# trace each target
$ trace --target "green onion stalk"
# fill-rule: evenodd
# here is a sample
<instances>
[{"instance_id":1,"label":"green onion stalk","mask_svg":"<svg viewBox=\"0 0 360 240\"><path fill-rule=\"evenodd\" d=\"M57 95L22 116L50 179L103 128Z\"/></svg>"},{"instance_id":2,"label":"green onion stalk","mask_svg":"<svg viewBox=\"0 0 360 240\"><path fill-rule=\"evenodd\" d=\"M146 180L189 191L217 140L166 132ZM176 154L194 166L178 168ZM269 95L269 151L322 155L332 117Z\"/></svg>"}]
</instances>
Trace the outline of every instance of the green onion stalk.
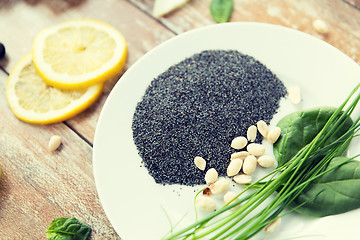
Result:
<instances>
[{"instance_id":1,"label":"green onion stalk","mask_svg":"<svg viewBox=\"0 0 360 240\"><path fill-rule=\"evenodd\" d=\"M353 159L349 158L329 169L328 166L332 159L345 151L353 137L359 131L360 123L360 116L354 120L352 125L343 135L333 142L328 141L341 127L345 122L353 113L360 99L360 93L356 93L360 87L359 83L344 101L331 116L322 129L314 138L310 143L305 146L291 159L254 183L250 184L231 201L216 211L188 226L163 238L165 240L188 239L249 239L254 236L271 223L280 218L294 211L306 203L296 206L293 201L314 181L329 172Z\"/></svg>"}]
</instances>

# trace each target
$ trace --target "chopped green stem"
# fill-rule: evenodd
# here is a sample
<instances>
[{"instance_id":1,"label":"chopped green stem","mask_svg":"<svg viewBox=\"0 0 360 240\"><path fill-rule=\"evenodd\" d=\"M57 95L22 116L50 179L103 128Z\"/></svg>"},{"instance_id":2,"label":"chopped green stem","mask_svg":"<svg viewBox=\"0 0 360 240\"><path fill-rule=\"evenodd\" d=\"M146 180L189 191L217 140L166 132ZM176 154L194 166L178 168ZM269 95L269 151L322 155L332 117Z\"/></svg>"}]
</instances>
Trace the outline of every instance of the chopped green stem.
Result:
<instances>
[{"instance_id":1,"label":"chopped green stem","mask_svg":"<svg viewBox=\"0 0 360 240\"><path fill-rule=\"evenodd\" d=\"M243 211L241 216L240 217L239 212L236 211L233 213L236 218L237 216L236 220L229 224L220 232L216 235L215 235L213 239L217 239L224 234L233 227L238 224L238 222L242 220L251 213L262 203L270 196L274 193L270 191L269 191L264 195L263 194L262 198L251 206L251 204L247 209L246 207L248 206L244 205L241 207L243 208L242 211ZM254 221L254 218L251 218L236 229L236 231L238 231L244 228L249 224L250 224L253 219ZM220 226L223 226L230 222L231 221L224 221L222 225ZM232 218L228 220L234 220L235 218ZM225 236L228 237L228 235Z\"/></svg>"},{"instance_id":2,"label":"chopped green stem","mask_svg":"<svg viewBox=\"0 0 360 240\"><path fill-rule=\"evenodd\" d=\"M336 133L341 129L354 111L360 100L360 93L353 97L360 87L360 82L346 99L330 117L318 134L291 159L254 183L250 184L229 203L203 219L199 220L187 227L165 238L166 240L185 239L200 239L204 238L209 239L248 239L252 237L273 221L294 211L313 200L313 198L294 207L294 202L301 193L315 181L321 177L353 159L349 158L338 164L329 168L329 164L332 159L345 151L351 140L360 129L360 116L355 119L352 125L343 135L332 142L328 139L333 139ZM255 191L239 200L235 200L245 193L254 188ZM263 205L270 199L270 203ZM283 213L289 206L290 209ZM232 212L229 213L230 208Z\"/></svg>"}]
</instances>

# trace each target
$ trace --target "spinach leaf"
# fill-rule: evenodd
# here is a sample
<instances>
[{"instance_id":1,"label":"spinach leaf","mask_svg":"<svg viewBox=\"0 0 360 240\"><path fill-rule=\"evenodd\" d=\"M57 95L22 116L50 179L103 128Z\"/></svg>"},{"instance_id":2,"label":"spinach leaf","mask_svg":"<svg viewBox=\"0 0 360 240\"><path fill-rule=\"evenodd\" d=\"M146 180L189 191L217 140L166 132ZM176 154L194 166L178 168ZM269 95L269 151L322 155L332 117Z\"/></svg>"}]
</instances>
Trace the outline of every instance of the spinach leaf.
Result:
<instances>
[{"instance_id":1,"label":"spinach leaf","mask_svg":"<svg viewBox=\"0 0 360 240\"><path fill-rule=\"evenodd\" d=\"M360 192L356 190L360 188L360 162L352 160L324 175L309 186L294 200L294 205L300 206L296 211L302 214L320 217L337 214L352 210L360 207ZM298 151L311 142L314 137L319 133L336 109L331 107L323 107L303 111L295 112L286 116L278 122L277 126L281 128L281 135L279 139L274 145L274 154L280 166L290 160ZM333 136L328 140L329 144L333 142L346 132L351 126L353 122L349 116L345 122ZM345 157L337 157L332 159L327 168L331 168L349 159ZM343 152L337 155L342 156Z\"/></svg>"},{"instance_id":2,"label":"spinach leaf","mask_svg":"<svg viewBox=\"0 0 360 240\"><path fill-rule=\"evenodd\" d=\"M47 230L46 236L48 240L86 240L89 236L91 232L91 228L85 224L76 219L77 218L71 217L73 218L58 218L54 219Z\"/></svg>"},{"instance_id":3,"label":"spinach leaf","mask_svg":"<svg viewBox=\"0 0 360 240\"><path fill-rule=\"evenodd\" d=\"M288 161L303 147L311 142L313 138L317 135L324 126L333 113L336 111L336 108L330 107L323 107L321 108L316 108L308 110L295 112L288 115L283 118L278 122L277 126L281 128L281 134L278 140L274 145L273 151L276 158L278 162L278 165L282 165ZM329 140L330 143L336 140L350 128L353 122L350 117L348 117L342 127Z\"/></svg>"},{"instance_id":4,"label":"spinach leaf","mask_svg":"<svg viewBox=\"0 0 360 240\"><path fill-rule=\"evenodd\" d=\"M350 160L350 161L325 174L301 193L294 202L297 205L304 203L304 205L297 209L297 212L307 215L318 217L322 217L346 212L360 207L360 162L355 160ZM345 157L336 157L329 163L328 168L331 168L349 159Z\"/></svg>"},{"instance_id":5,"label":"spinach leaf","mask_svg":"<svg viewBox=\"0 0 360 240\"><path fill-rule=\"evenodd\" d=\"M228 21L232 13L233 9L233 0L212 0L210 6L210 12L213 19L218 23L223 23Z\"/></svg>"}]
</instances>

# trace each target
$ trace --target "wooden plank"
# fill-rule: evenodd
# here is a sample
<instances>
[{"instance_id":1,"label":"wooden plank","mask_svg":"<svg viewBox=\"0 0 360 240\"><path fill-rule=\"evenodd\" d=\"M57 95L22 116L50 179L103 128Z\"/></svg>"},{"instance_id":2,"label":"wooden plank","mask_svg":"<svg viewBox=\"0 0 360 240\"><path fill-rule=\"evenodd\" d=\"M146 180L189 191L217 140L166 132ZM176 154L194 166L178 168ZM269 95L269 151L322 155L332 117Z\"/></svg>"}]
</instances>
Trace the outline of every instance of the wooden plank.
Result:
<instances>
[{"instance_id":1,"label":"wooden plank","mask_svg":"<svg viewBox=\"0 0 360 240\"><path fill-rule=\"evenodd\" d=\"M50 1L46 4L42 3L30 5L25 1L18 1L0 11L0 28L8 31L2 40L8 48L8 58L4 68L9 71L21 56L30 50L33 37L38 31L44 27L69 18L89 17L107 21L122 31L129 43L129 58L125 70L130 66L141 56L155 46L173 36L171 32L164 28L155 20L145 15L141 11L125 1L109 0L105 2L99 1L89 1L61 11L56 11L58 7L55 2L60 1ZM358 62L360 62L360 35L359 31L353 31L353 29L360 29L360 12L342 1L336 0L326 1L284 1L280 0L268 1L261 0L255 1L236 1L231 21L252 21L265 22L282 25L306 32L322 39L335 46ZM185 6L161 19L159 21L172 31L178 34L196 28L213 24L208 8L211 0L192 0ZM91 142L93 141L95 125L99 114L108 94L122 73L108 82L103 95L97 103L91 108L72 120L68 121L70 125ZM325 36L317 33L312 26L312 21L319 18L326 20L331 32ZM152 7L153 0L131 0L131 2L150 15ZM24 22L32 22L32 28L27 27ZM12 26L9 33L8 26ZM19 37L20 33L26 37ZM136 19L129 22L128 19Z\"/></svg>"},{"instance_id":2,"label":"wooden plank","mask_svg":"<svg viewBox=\"0 0 360 240\"><path fill-rule=\"evenodd\" d=\"M234 1L234 10L230 20L232 22L241 22L246 21L259 22L263 22L280 25L296 29L312 35L321 39L329 43L342 51L360 64L360 11L343 1L338 0L318 1L271 0L273 1L261 0L244 0L242 1ZM159 19L167 27L178 34L196 28L212 24L214 24L209 11L209 5L212 0L191 0L189 3L177 10ZM330 30L327 35L321 35L313 28L312 23L317 19L321 19L326 22ZM151 14L153 5L153 0L129 0L140 8Z\"/></svg>"},{"instance_id":3,"label":"wooden plank","mask_svg":"<svg viewBox=\"0 0 360 240\"><path fill-rule=\"evenodd\" d=\"M129 3L124 1L117 1L116 4L104 6L101 9L109 14L101 19L106 21L117 27L122 32L128 43L128 59L123 72L116 77L108 81L107 81L104 92L99 101L86 112L68 121L71 125L92 142L94 137L96 123L103 105L108 95L124 71L125 71L147 52L164 41L174 36L175 35L156 21ZM86 6L83 11L86 12L92 16L96 17L95 13L101 6L101 1L97 1L100 5L93 4L93 3ZM129 19L134 19L130 21Z\"/></svg>"},{"instance_id":4,"label":"wooden plank","mask_svg":"<svg viewBox=\"0 0 360 240\"><path fill-rule=\"evenodd\" d=\"M0 30L8 33L2 36L1 41L5 44L7 51L7 59L2 65L8 73L19 59L25 54L31 50L32 41L36 34L43 28L67 19L82 18L92 18L108 22L121 31L127 40L129 52L127 62L123 72L107 82L102 96L92 107L76 117L67 122L82 135L91 142L93 141L96 123L102 107L110 91L124 71L143 55L148 51L160 43L170 38L174 35L155 20L145 14L131 3L123 0L119 1L115 0L100 1L90 0L69 8L62 11L56 10L60 1L51 0L53 1L42 1L36 4L32 5L24 1L17 1L4 8L0 8ZM23 23L31 23L31 27L27 24Z\"/></svg>"},{"instance_id":5,"label":"wooden plank","mask_svg":"<svg viewBox=\"0 0 360 240\"><path fill-rule=\"evenodd\" d=\"M2 175L0 181L0 239L45 239L46 230L54 218L63 217L75 217L92 227L93 231L91 239L119 239L104 213L97 194L93 177L91 157L92 148L62 123L49 126L40 126L28 124L16 119L9 108L4 95L0 94L0 124L1 128L0 141L0 166L2 170ZM50 137L55 134L63 137L63 143L59 150L52 153L47 148ZM0 70L0 91L4 93L5 84L7 75Z\"/></svg>"},{"instance_id":6,"label":"wooden plank","mask_svg":"<svg viewBox=\"0 0 360 240\"><path fill-rule=\"evenodd\" d=\"M354 6L355 7L360 9L360 0L344 0L345 2L349 3L349 4Z\"/></svg>"},{"instance_id":7,"label":"wooden plank","mask_svg":"<svg viewBox=\"0 0 360 240\"><path fill-rule=\"evenodd\" d=\"M56 124L48 126L36 126L19 121L12 114L7 104L4 94L0 94L0 122L1 126L0 143L0 163L3 173L0 183L0 239L44 239L46 230L53 218L73 216L93 227L92 239L119 239L103 212L96 191L92 171L91 155L92 151L91 147L64 124ZM153 0L106 0L102 1L90 0L66 1L49 0L51 1L0 1L0 22L1 40L7 48L7 58L0 61L1 66L9 72L19 59L31 49L32 39L42 28L67 19L85 17L94 18L108 22L116 27L123 33L129 44L129 57L124 71L136 62L145 53L157 45L177 34L199 27L215 24L209 13L210 0L192 0L182 8L158 20L151 17ZM347 0L348 4L341 0L315 1L273 0L244 0L235 2L234 12L231 18L232 22L247 21L266 22L285 26L303 31L322 39L335 46L358 62L360 62L360 11L354 7L358 5L358 0ZM96 123L102 107L108 95L122 73L107 82L103 95L94 105L83 113L66 122L91 143L93 140ZM63 146L53 154L46 148L49 138L54 134L62 135L64 142ZM328 35L321 35L311 26L314 19L322 19L329 25L330 31ZM0 91L5 92L4 88L7 76L0 70Z\"/></svg>"}]
</instances>

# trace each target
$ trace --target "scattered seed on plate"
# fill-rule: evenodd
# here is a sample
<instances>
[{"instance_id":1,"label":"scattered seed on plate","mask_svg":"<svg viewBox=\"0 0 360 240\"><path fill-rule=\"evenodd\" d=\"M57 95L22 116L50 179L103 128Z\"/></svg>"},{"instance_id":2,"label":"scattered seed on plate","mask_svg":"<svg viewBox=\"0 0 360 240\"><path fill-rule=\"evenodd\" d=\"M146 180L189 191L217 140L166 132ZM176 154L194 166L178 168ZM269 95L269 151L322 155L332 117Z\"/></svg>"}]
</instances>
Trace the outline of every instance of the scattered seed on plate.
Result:
<instances>
[{"instance_id":1,"label":"scattered seed on plate","mask_svg":"<svg viewBox=\"0 0 360 240\"><path fill-rule=\"evenodd\" d=\"M256 143L252 143L247 146L247 150L250 155L259 156L263 155L264 154L266 149L264 145Z\"/></svg>"},{"instance_id":2,"label":"scattered seed on plate","mask_svg":"<svg viewBox=\"0 0 360 240\"><path fill-rule=\"evenodd\" d=\"M223 199L225 203L229 203L231 201L236 200L237 193L236 193L232 191L229 191L225 193Z\"/></svg>"},{"instance_id":3,"label":"scattered seed on plate","mask_svg":"<svg viewBox=\"0 0 360 240\"><path fill-rule=\"evenodd\" d=\"M133 139L144 165L157 184L165 184L197 185L205 183L204 178L194 166L194 156L200 156L206 159L206 168L215 168L221 176L226 176L229 157L234 151L230 145L234 136L246 136L246 132L249 126L254 125L260 119L269 122L277 111L280 100L287 93L284 84L264 65L252 57L241 53L235 50L205 50L190 56L176 64L171 66L152 80L135 110L132 123ZM261 137L259 133L254 142L261 142Z\"/></svg>"},{"instance_id":4,"label":"scattered seed on plate","mask_svg":"<svg viewBox=\"0 0 360 240\"><path fill-rule=\"evenodd\" d=\"M214 211L216 208L216 204L215 200L210 197L203 197L199 196L195 201L195 206L204 211Z\"/></svg>"},{"instance_id":5,"label":"scattered seed on plate","mask_svg":"<svg viewBox=\"0 0 360 240\"><path fill-rule=\"evenodd\" d=\"M269 128L265 121L261 120L257 122L257 128L259 132L262 136L266 138L269 130Z\"/></svg>"},{"instance_id":6,"label":"scattered seed on plate","mask_svg":"<svg viewBox=\"0 0 360 240\"><path fill-rule=\"evenodd\" d=\"M255 141L257 134L257 127L254 125L252 125L248 128L247 133L247 137L248 141L253 142Z\"/></svg>"},{"instance_id":7,"label":"scattered seed on plate","mask_svg":"<svg viewBox=\"0 0 360 240\"><path fill-rule=\"evenodd\" d=\"M279 127L273 127L275 128L271 128L268 133L267 138L268 141L273 144L274 143L277 141L280 136L281 132L281 128Z\"/></svg>"},{"instance_id":8,"label":"scattered seed on plate","mask_svg":"<svg viewBox=\"0 0 360 240\"><path fill-rule=\"evenodd\" d=\"M232 154L231 155L231 160L238 158L242 159L243 161L247 156L251 155L246 151L239 151L241 152L236 152Z\"/></svg>"},{"instance_id":9,"label":"scattered seed on plate","mask_svg":"<svg viewBox=\"0 0 360 240\"><path fill-rule=\"evenodd\" d=\"M212 168L208 169L208 170L205 175L205 180L207 184L210 184L216 182L218 178L218 173L215 168Z\"/></svg>"},{"instance_id":10,"label":"scattered seed on plate","mask_svg":"<svg viewBox=\"0 0 360 240\"><path fill-rule=\"evenodd\" d=\"M231 160L229 165L227 169L227 175L230 176L234 176L234 175L238 174L241 169L243 162L243 160L239 158L237 158L232 160Z\"/></svg>"},{"instance_id":11,"label":"scattered seed on plate","mask_svg":"<svg viewBox=\"0 0 360 240\"><path fill-rule=\"evenodd\" d=\"M223 192L229 188L230 184L230 182L225 178L219 178L216 182L211 184L209 188L213 194L218 194Z\"/></svg>"},{"instance_id":12,"label":"scattered seed on plate","mask_svg":"<svg viewBox=\"0 0 360 240\"><path fill-rule=\"evenodd\" d=\"M236 183L241 184L247 184L251 182L252 181L252 177L249 175L244 174L240 174L235 176L234 175L233 179Z\"/></svg>"},{"instance_id":13,"label":"scattered seed on plate","mask_svg":"<svg viewBox=\"0 0 360 240\"><path fill-rule=\"evenodd\" d=\"M275 160L272 156L264 155L262 156L260 156L257 160L258 164L262 167L267 168L271 167L275 165Z\"/></svg>"},{"instance_id":14,"label":"scattered seed on plate","mask_svg":"<svg viewBox=\"0 0 360 240\"><path fill-rule=\"evenodd\" d=\"M246 157L243 163L243 169L242 169L245 174L248 175L249 175L255 172L257 165L257 158L255 156L251 155L247 156L249 157Z\"/></svg>"},{"instance_id":15,"label":"scattered seed on plate","mask_svg":"<svg viewBox=\"0 0 360 240\"><path fill-rule=\"evenodd\" d=\"M206 164L205 158L204 160L202 157L197 156L194 158L194 162L197 168L199 168L201 170L205 170Z\"/></svg>"},{"instance_id":16,"label":"scattered seed on plate","mask_svg":"<svg viewBox=\"0 0 360 240\"><path fill-rule=\"evenodd\" d=\"M246 146L248 142L246 138L242 136L238 136L240 137L236 137L232 140L231 145L231 147L238 150L241 149L242 149Z\"/></svg>"},{"instance_id":17,"label":"scattered seed on plate","mask_svg":"<svg viewBox=\"0 0 360 240\"><path fill-rule=\"evenodd\" d=\"M62 140L61 136L55 135L54 135L50 138L48 146L50 151L54 151L61 145L62 141Z\"/></svg>"},{"instance_id":18,"label":"scattered seed on plate","mask_svg":"<svg viewBox=\"0 0 360 240\"><path fill-rule=\"evenodd\" d=\"M292 87L288 89L288 96L291 103L295 105L299 104L301 101L301 91L299 87L297 86L293 87Z\"/></svg>"}]
</instances>

